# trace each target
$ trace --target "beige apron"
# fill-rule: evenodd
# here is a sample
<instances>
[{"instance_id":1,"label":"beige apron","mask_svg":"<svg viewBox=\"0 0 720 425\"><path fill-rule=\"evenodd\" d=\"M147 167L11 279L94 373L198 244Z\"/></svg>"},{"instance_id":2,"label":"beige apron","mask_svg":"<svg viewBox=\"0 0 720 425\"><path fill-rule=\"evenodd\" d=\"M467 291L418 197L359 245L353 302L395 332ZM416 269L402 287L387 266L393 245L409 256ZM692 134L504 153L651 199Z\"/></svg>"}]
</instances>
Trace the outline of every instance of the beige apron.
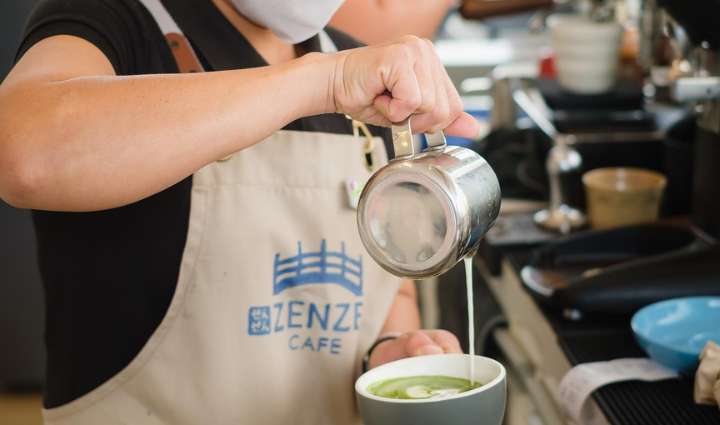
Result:
<instances>
[{"instance_id":1,"label":"beige apron","mask_svg":"<svg viewBox=\"0 0 720 425\"><path fill-rule=\"evenodd\" d=\"M363 142L347 135L288 131L279 131L260 143L220 162L208 165L194 174L189 227L177 287L166 316L136 358L122 371L90 393L63 406L43 411L46 425L159 424L345 424L358 422L353 387L363 355L378 335L400 283L377 266L365 253L357 232L355 211L349 208L344 186L347 178L364 182L369 176L363 153ZM382 142L378 140L373 156L375 165L386 160Z\"/></svg>"}]
</instances>

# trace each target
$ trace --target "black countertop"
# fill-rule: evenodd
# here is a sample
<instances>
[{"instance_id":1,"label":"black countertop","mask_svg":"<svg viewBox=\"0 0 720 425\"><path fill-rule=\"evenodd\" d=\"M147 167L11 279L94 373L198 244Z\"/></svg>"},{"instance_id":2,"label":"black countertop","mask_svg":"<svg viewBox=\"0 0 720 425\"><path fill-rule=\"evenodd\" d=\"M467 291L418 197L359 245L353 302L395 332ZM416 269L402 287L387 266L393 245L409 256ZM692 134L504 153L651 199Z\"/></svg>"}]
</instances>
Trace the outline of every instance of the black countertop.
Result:
<instances>
[{"instance_id":1,"label":"black countertop","mask_svg":"<svg viewBox=\"0 0 720 425\"><path fill-rule=\"evenodd\" d=\"M611 424L618 425L720 425L720 411L717 406L703 406L695 404L692 398L693 388L693 377L683 377L654 382L629 381L607 385L594 392L592 396ZM559 311L538 303L540 309L557 335L559 344L572 365L589 362L602 361L631 357L647 357L635 341L629 325L630 318L592 319L574 322L565 319ZM530 248L504 250L503 255L508 259L517 275L529 259Z\"/></svg>"}]
</instances>

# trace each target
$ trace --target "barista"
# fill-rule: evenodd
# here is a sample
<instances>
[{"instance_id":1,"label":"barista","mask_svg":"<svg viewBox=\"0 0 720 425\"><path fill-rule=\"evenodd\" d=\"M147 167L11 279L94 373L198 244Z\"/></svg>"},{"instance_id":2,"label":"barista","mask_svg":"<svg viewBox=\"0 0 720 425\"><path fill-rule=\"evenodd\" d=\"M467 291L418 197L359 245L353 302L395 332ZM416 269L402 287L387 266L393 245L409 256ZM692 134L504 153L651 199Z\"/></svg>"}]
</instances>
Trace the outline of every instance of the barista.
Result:
<instances>
[{"instance_id":1,"label":"barista","mask_svg":"<svg viewBox=\"0 0 720 425\"><path fill-rule=\"evenodd\" d=\"M426 38L432 38L450 11L458 6L459 0L346 0L332 18L331 25L344 31L366 44L375 44L396 38L403 35L410 34Z\"/></svg>"},{"instance_id":2,"label":"barista","mask_svg":"<svg viewBox=\"0 0 720 425\"><path fill-rule=\"evenodd\" d=\"M371 345L370 366L412 355L460 351L455 337L444 331L421 331L411 284L400 284L365 256L342 185L348 181L363 181L385 158L383 144L354 139L344 113L369 123L386 125L412 115L417 130L446 128L449 133L471 136L478 130L475 122L461 111L459 98L428 42L413 37L371 48L331 52L356 47L348 37L323 27L340 1L222 0L203 1L159 0L41 0L30 19L16 66L0 88L0 196L15 206L34 209L41 270L46 290L48 359L44 417L47 424L172 423L348 423L356 420L352 384Z\"/></svg>"}]
</instances>

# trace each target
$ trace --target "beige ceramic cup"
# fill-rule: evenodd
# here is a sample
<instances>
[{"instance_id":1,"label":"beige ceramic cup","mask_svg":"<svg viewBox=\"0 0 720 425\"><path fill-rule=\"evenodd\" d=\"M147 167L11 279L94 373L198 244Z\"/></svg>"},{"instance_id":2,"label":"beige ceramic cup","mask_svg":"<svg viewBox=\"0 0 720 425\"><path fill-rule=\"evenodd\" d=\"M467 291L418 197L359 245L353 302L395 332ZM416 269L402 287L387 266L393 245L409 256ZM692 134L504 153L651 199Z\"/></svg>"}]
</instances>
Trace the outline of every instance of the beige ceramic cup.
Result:
<instances>
[{"instance_id":1,"label":"beige ceramic cup","mask_svg":"<svg viewBox=\"0 0 720 425\"><path fill-rule=\"evenodd\" d=\"M666 179L663 175L653 171L637 168L602 168L590 171L584 174L582 178L586 193L589 220L592 227L598 229L604 229L635 224L650 222L657 220L663 191L666 185Z\"/></svg>"}]
</instances>

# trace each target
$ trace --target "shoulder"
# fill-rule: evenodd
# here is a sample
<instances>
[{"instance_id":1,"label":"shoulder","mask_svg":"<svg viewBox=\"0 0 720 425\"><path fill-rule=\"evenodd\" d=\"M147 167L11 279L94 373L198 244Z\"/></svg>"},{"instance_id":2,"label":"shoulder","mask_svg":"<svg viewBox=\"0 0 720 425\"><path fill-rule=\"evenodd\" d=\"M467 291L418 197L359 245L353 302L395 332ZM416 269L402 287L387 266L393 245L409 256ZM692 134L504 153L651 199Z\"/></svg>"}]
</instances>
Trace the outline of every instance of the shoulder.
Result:
<instances>
[{"instance_id":1,"label":"shoulder","mask_svg":"<svg viewBox=\"0 0 720 425\"><path fill-rule=\"evenodd\" d=\"M27 22L21 44L18 50L18 58L34 44L43 39L55 35L71 35L83 38L97 46L108 58L119 75L160 72L171 72L165 55L171 55L165 44L164 38L150 14L138 0L40 0L36 5Z\"/></svg>"}]
</instances>

